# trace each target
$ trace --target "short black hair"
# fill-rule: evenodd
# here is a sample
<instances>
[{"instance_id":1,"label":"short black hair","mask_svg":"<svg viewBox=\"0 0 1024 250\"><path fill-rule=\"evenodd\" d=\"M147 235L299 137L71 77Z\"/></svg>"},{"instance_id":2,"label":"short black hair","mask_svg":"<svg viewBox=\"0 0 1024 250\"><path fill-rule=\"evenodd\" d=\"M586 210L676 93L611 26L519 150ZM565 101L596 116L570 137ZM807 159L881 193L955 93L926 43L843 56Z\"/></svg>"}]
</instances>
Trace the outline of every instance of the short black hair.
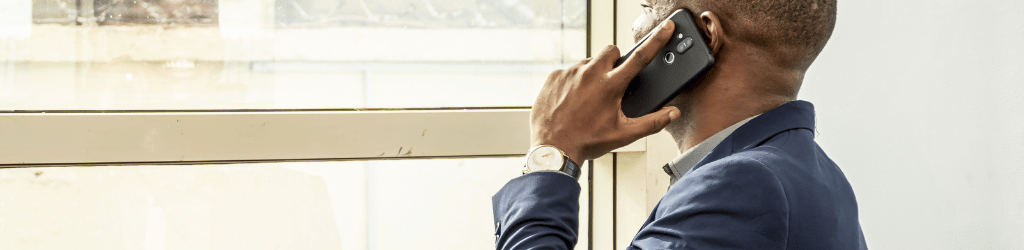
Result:
<instances>
[{"instance_id":1,"label":"short black hair","mask_svg":"<svg viewBox=\"0 0 1024 250\"><path fill-rule=\"evenodd\" d=\"M697 15L704 11L711 11L721 16L748 21L757 27L726 27L740 29L745 31L740 38L750 43L774 48L785 52L787 57L792 58L791 63L806 69L822 50L830 37L835 27L837 11L837 0L688 0L695 4L693 11ZM686 2L687 0L677 0Z\"/></svg>"}]
</instances>

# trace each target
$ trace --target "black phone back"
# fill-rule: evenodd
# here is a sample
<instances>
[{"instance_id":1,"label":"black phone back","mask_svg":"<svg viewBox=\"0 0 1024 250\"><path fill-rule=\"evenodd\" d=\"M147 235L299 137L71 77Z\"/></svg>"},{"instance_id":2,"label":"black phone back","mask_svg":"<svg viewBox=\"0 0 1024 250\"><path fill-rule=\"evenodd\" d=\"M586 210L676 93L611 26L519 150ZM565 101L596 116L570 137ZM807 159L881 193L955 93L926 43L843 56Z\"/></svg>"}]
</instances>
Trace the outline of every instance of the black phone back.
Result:
<instances>
[{"instance_id":1,"label":"black phone back","mask_svg":"<svg viewBox=\"0 0 1024 250\"><path fill-rule=\"evenodd\" d=\"M675 12L669 17L675 24L675 30L670 41L636 77L631 81L622 99L622 111L628 117L639 117L657 111L689 85L693 84L706 72L710 69L714 62L714 58L692 18L692 14L688 10L682 9ZM620 65L644 42L650 38L653 32L647 35L616 62L616 68Z\"/></svg>"}]
</instances>

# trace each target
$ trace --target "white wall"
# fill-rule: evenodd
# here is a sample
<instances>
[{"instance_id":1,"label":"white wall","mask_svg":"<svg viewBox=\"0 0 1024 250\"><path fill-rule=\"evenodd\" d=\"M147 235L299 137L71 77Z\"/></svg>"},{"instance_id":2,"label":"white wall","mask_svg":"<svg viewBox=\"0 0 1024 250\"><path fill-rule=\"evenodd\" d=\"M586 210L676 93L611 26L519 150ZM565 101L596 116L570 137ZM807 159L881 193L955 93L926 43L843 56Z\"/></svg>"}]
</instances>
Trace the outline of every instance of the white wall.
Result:
<instances>
[{"instance_id":1,"label":"white wall","mask_svg":"<svg viewBox=\"0 0 1024 250\"><path fill-rule=\"evenodd\" d=\"M819 143L847 174L858 197L861 222L871 249L1024 249L1024 169L1024 14L1024 3L1017 1L979 0L899 0L840 0L838 24L830 43L808 73L800 98L815 103L818 115Z\"/></svg>"}]
</instances>

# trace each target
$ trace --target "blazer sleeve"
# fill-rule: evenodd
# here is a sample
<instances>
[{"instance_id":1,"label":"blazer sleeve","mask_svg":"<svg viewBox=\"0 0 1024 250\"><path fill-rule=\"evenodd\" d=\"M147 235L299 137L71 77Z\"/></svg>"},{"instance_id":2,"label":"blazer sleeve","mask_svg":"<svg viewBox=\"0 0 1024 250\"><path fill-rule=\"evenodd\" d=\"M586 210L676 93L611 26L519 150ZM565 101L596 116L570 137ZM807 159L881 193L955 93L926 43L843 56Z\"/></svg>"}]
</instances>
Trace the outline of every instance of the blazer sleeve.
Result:
<instances>
[{"instance_id":1,"label":"blazer sleeve","mask_svg":"<svg viewBox=\"0 0 1024 250\"><path fill-rule=\"evenodd\" d=\"M577 241L580 186L577 181L573 178L561 173L548 171L542 171L527 174L509 181L492 199L493 212L496 230L496 249L573 249Z\"/></svg>"},{"instance_id":2,"label":"blazer sleeve","mask_svg":"<svg viewBox=\"0 0 1024 250\"><path fill-rule=\"evenodd\" d=\"M759 162L750 158L742 159L721 160L698 168L683 176L665 195L651 216L635 237L629 249L785 249L788 229L788 202L781 183L774 173Z\"/></svg>"}]
</instances>

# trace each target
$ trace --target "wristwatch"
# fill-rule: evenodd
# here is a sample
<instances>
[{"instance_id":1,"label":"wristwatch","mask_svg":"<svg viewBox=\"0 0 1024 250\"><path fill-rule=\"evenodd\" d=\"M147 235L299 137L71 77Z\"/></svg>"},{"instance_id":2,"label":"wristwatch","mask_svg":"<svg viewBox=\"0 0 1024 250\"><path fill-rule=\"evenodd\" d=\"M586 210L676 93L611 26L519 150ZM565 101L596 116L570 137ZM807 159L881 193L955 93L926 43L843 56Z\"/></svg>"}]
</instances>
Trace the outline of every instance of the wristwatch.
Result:
<instances>
[{"instance_id":1,"label":"wristwatch","mask_svg":"<svg viewBox=\"0 0 1024 250\"><path fill-rule=\"evenodd\" d=\"M531 172L542 171L556 171L570 176L578 180L581 172L579 165L572 161L564 152L553 146L547 145L539 145L531 149L527 155L527 162L523 169L523 174L527 174Z\"/></svg>"}]
</instances>

